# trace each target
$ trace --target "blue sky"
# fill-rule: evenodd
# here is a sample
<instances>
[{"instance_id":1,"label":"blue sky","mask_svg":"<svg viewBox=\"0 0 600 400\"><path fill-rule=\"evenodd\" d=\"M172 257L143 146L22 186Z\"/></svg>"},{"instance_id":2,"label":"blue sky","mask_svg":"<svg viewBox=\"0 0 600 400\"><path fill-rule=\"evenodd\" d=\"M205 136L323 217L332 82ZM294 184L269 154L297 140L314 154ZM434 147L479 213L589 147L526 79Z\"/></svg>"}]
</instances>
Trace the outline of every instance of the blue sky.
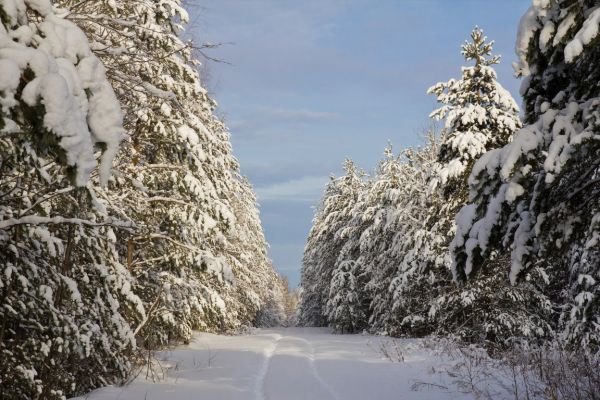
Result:
<instances>
[{"instance_id":1,"label":"blue sky","mask_svg":"<svg viewBox=\"0 0 600 400\"><path fill-rule=\"evenodd\" d=\"M261 216L275 267L295 285L299 283L302 253L313 215L313 209L330 174L340 174L342 161L349 156L368 172L375 167L389 139L397 149L421 143L419 134L428 124L428 115L436 106L433 97L426 94L427 88L437 82L460 76L460 67L464 64L459 48L475 25L482 27L488 37L496 41L495 52L504 56L497 69L500 81L518 99L519 82L513 77L514 43L519 20L529 5L527 0L295 0L203 0L192 7L190 34L200 43L230 43L210 52L211 56L221 58L231 64L208 63L205 77L209 90L219 103L218 114L223 116L231 131L234 151L241 164L242 173L249 177L257 192L261 206Z\"/></svg>"}]
</instances>

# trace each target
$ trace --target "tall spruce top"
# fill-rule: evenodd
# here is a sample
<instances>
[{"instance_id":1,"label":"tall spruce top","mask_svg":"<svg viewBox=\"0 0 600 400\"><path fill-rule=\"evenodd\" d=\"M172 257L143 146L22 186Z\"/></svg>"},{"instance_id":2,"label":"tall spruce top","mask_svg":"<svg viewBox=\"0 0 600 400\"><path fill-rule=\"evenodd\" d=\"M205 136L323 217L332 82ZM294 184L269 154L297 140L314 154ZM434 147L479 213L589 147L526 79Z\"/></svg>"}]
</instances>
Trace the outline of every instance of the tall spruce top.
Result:
<instances>
[{"instance_id":1,"label":"tall spruce top","mask_svg":"<svg viewBox=\"0 0 600 400\"><path fill-rule=\"evenodd\" d=\"M471 33L472 42L467 41L461 46L462 50L461 52L467 61L475 60L476 64L476 67L481 66L491 66L499 63L501 57L498 55L493 55L492 53L494 41L487 42L487 37L484 35L483 30L476 26Z\"/></svg>"},{"instance_id":2,"label":"tall spruce top","mask_svg":"<svg viewBox=\"0 0 600 400\"><path fill-rule=\"evenodd\" d=\"M512 135L521 125L519 117L519 108L509 92L498 83L496 73L492 66L499 62L500 57L492 54L493 41L487 42L482 29L475 27L471 33L471 40L462 45L462 53L467 61L476 61L474 66L462 67L462 75L460 80L451 79L447 82L439 83L429 89L428 93L435 95L442 106L429 115L436 120L445 120L442 140L438 156L439 168L432 181L432 187L444 186L444 196L457 198L459 202L465 201L467 196L467 179L476 160L483 154L491 149L502 146L509 142Z\"/></svg>"}]
</instances>

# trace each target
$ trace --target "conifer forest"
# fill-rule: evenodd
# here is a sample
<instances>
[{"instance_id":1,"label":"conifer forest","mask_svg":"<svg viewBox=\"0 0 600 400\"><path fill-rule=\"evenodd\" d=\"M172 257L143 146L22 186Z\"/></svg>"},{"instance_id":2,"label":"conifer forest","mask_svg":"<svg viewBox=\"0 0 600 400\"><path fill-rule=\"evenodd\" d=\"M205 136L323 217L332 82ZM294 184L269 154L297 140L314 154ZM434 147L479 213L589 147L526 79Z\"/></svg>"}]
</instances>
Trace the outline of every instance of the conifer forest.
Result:
<instances>
[{"instance_id":1,"label":"conifer forest","mask_svg":"<svg viewBox=\"0 0 600 400\"><path fill-rule=\"evenodd\" d=\"M344 173L331 174L316 205L301 261L298 289L272 259L261 217L262 199L244 173L244 159L235 157L227 117L209 89L207 65L223 62L210 54L218 46L186 32L202 2L171 0L0 0L0 400L107 399L250 399L255 400L328 399L600 399L600 2L596 0L532 0L511 38L517 54L498 54L484 27L470 26L464 41L453 46L463 65L443 65L450 79L422 88L437 107L420 118L426 125L411 146L390 138L375 169L363 169L351 158L336 160ZM497 68L511 59L520 84L519 99L501 84ZM487 2L475 1L469 7L486 7Z\"/></svg>"}]
</instances>

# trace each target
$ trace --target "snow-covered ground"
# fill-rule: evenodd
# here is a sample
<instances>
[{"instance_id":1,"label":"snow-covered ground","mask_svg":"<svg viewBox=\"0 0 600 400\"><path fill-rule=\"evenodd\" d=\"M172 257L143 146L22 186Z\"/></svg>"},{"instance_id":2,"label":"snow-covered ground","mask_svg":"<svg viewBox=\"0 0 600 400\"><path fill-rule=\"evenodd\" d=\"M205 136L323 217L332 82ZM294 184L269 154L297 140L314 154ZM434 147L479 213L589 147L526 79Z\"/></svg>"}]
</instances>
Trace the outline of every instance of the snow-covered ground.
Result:
<instances>
[{"instance_id":1,"label":"snow-covered ground","mask_svg":"<svg viewBox=\"0 0 600 400\"><path fill-rule=\"evenodd\" d=\"M219 400L283 400L308 399L312 400L443 399L472 399L471 395L458 391L448 374L444 373L445 367L442 360L416 340L397 340L369 335L333 335L328 329L314 328L280 328L265 330L258 330L251 334L232 336L198 333L191 344L158 354L166 377L153 380L144 369L135 381L126 387L109 387L97 390L79 399L100 400L118 399L123 400L173 400L196 399Z\"/></svg>"}]
</instances>

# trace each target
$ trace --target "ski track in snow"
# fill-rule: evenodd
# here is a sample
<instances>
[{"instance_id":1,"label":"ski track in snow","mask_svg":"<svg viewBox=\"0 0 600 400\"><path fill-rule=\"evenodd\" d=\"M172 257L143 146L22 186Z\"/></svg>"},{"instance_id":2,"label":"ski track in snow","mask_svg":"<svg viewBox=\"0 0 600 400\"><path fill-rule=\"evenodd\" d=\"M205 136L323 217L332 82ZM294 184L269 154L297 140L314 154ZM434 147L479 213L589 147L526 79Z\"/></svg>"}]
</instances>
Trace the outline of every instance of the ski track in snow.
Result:
<instances>
[{"instance_id":1,"label":"ski track in snow","mask_svg":"<svg viewBox=\"0 0 600 400\"><path fill-rule=\"evenodd\" d=\"M322 377L319 373L315 363L316 359L316 354L314 344L304 338L296 337L294 338L302 341L306 343L310 350L309 354L307 356L309 360L310 366L311 371L316 380L322 385L325 390L333 400L342 400L333 389Z\"/></svg>"},{"instance_id":2,"label":"ski track in snow","mask_svg":"<svg viewBox=\"0 0 600 400\"><path fill-rule=\"evenodd\" d=\"M339 400L339 397L320 375L315 365L315 348L309 341L304 338L293 335L286 335L278 339L276 346L269 351L269 358L267 371L262 380L261 398L257 396L256 400L304 399Z\"/></svg>"},{"instance_id":3,"label":"ski track in snow","mask_svg":"<svg viewBox=\"0 0 600 400\"><path fill-rule=\"evenodd\" d=\"M257 376L254 387L255 400L268 400L265 391L265 381L271 362L272 357L276 350L279 342L283 336L279 334L275 334L275 339L273 343L269 348L265 350L263 354L264 358L263 362Z\"/></svg>"}]
</instances>

